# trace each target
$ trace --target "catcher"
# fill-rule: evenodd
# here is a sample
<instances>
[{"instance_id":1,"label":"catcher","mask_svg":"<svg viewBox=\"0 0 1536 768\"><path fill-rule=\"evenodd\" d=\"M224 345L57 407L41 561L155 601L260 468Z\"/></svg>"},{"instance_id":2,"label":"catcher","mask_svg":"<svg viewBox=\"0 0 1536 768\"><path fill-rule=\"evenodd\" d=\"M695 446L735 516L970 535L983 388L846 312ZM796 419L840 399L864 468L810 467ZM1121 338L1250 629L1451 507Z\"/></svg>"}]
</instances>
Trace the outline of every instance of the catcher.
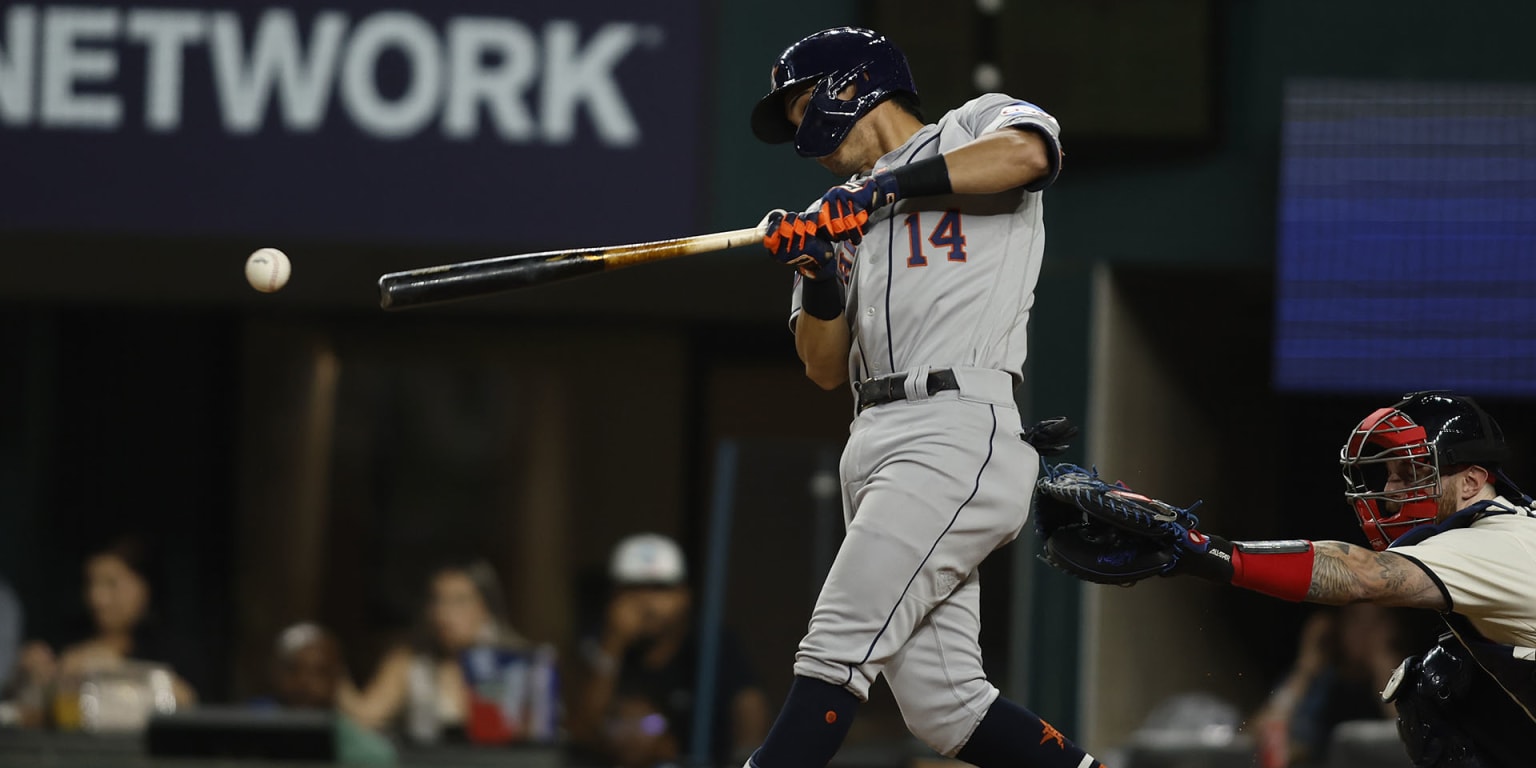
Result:
<instances>
[{"instance_id":1,"label":"catcher","mask_svg":"<svg viewBox=\"0 0 1536 768\"><path fill-rule=\"evenodd\" d=\"M1399 735L1417 768L1512 768L1531 765L1536 749L1536 505L1500 468L1508 453L1499 425L1469 397L1438 391L1412 393L1395 405L1372 412L1351 431L1341 451L1346 494L1371 548L1335 541L1235 542L1199 531L1193 506L1184 509L1102 481L1094 472L1063 463L1049 468L1038 484L1036 519L1047 561L1073 575L1095 583L1130 585L1152 576L1188 575L1245 588L1287 600L1334 604L1364 602L1439 611L1448 630L1425 653L1404 660L1381 695L1397 709Z\"/></svg>"}]
</instances>

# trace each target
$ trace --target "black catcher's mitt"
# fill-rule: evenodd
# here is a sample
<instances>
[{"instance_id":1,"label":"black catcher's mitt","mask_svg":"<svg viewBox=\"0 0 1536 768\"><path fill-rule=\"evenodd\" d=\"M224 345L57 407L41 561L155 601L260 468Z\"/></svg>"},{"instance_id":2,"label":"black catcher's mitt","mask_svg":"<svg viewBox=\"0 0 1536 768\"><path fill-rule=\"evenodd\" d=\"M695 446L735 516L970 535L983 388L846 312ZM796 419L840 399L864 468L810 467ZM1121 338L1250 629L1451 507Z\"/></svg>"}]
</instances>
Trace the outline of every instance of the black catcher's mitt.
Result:
<instances>
[{"instance_id":1,"label":"black catcher's mitt","mask_svg":"<svg viewBox=\"0 0 1536 768\"><path fill-rule=\"evenodd\" d=\"M1122 484L1107 484L1095 472L1065 463L1047 467L1036 486L1036 528L1044 542L1042 557L1053 566L1083 580L1104 584L1130 585L1149 577L1168 573L1185 553L1204 551L1203 535L1194 530L1199 521L1191 512L1200 502L1183 509L1134 492Z\"/></svg>"}]
</instances>

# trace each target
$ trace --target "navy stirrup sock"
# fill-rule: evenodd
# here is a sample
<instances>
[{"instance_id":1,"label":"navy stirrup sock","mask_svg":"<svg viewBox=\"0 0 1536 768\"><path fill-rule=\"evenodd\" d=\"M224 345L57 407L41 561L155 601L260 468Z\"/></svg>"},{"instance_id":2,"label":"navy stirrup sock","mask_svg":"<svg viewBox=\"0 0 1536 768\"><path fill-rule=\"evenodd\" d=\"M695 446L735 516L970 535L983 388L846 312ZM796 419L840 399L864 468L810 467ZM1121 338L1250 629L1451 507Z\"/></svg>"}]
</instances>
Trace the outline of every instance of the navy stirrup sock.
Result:
<instances>
[{"instance_id":1,"label":"navy stirrup sock","mask_svg":"<svg viewBox=\"0 0 1536 768\"><path fill-rule=\"evenodd\" d=\"M751 756L750 763L757 768L819 768L828 764L843 742L860 702L856 696L841 686L810 678L796 676L783 706L761 747Z\"/></svg>"},{"instance_id":2,"label":"navy stirrup sock","mask_svg":"<svg viewBox=\"0 0 1536 768\"><path fill-rule=\"evenodd\" d=\"M1027 709L1000 696L994 702L965 745L956 755L958 759L982 768L1018 768L1023 765L1032 768L1103 768L1103 766L1049 724Z\"/></svg>"}]
</instances>

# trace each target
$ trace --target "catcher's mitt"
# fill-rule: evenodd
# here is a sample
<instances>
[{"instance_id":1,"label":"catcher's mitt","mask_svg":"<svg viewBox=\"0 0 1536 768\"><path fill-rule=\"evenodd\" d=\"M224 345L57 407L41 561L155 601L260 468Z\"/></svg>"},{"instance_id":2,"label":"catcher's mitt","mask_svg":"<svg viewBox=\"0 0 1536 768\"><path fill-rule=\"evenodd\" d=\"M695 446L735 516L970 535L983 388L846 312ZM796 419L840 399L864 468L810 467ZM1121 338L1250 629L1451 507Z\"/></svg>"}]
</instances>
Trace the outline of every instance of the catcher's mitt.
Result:
<instances>
[{"instance_id":1,"label":"catcher's mitt","mask_svg":"<svg viewBox=\"0 0 1536 768\"><path fill-rule=\"evenodd\" d=\"M1086 581L1104 584L1130 585L1149 577L1169 573L1187 551L1200 549L1203 536L1194 530L1199 521L1191 512L1200 502L1183 509L1134 492L1122 484L1107 484L1094 472L1068 463L1047 467L1036 487L1036 527L1044 542L1042 558L1059 569Z\"/></svg>"}]
</instances>

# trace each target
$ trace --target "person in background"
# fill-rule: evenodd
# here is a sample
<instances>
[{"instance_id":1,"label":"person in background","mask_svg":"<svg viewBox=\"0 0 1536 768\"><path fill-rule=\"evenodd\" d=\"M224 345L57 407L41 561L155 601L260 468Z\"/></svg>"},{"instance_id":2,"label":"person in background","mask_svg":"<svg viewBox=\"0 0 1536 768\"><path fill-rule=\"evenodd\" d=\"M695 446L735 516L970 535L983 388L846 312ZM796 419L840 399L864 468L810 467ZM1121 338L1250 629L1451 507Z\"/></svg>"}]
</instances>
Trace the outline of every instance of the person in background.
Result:
<instances>
[{"instance_id":1,"label":"person in background","mask_svg":"<svg viewBox=\"0 0 1536 768\"><path fill-rule=\"evenodd\" d=\"M0 691L7 690L12 677L18 666L23 632L23 611L19 600L9 583L4 577L0 577Z\"/></svg>"},{"instance_id":2,"label":"person in background","mask_svg":"<svg viewBox=\"0 0 1536 768\"><path fill-rule=\"evenodd\" d=\"M469 695L460 654L479 645L518 650L527 648L527 642L512 629L507 619L501 584L495 569L482 559L447 565L436 570L430 578L424 629L413 643L395 648L387 653L372 678L361 690L345 684L341 692L340 709L367 727L380 729L399 724L413 741L463 740Z\"/></svg>"},{"instance_id":3,"label":"person in background","mask_svg":"<svg viewBox=\"0 0 1536 768\"><path fill-rule=\"evenodd\" d=\"M604 741L612 735L595 727L613 707L617 690L642 695L657 705L683 750L691 744L699 660L701 650L684 556L676 541L656 533L641 533L623 539L611 553L609 572L613 592L600 634L588 649L588 679L579 694L577 718L586 725L586 738ZM719 766L743 759L767 731L768 710L766 697L758 686L734 634L722 630L719 660L716 666L709 754L703 758ZM610 743L598 749L611 754L620 746Z\"/></svg>"},{"instance_id":4,"label":"person in background","mask_svg":"<svg viewBox=\"0 0 1536 768\"><path fill-rule=\"evenodd\" d=\"M681 750L676 735L661 707L647 695L641 691L625 690L614 693L604 725L605 742L608 746L607 757L614 768L678 768Z\"/></svg>"},{"instance_id":5,"label":"person in background","mask_svg":"<svg viewBox=\"0 0 1536 768\"><path fill-rule=\"evenodd\" d=\"M42 728L49 724L48 697L57 674L58 662L56 656L46 642L39 640L29 640L20 648L16 665L6 694L16 708L16 723L23 728Z\"/></svg>"},{"instance_id":6,"label":"person in background","mask_svg":"<svg viewBox=\"0 0 1536 768\"><path fill-rule=\"evenodd\" d=\"M24 702L19 701L20 685L12 685L13 679L19 682L24 677L21 661L24 616L20 602L7 580L0 575L0 727L27 726Z\"/></svg>"},{"instance_id":7,"label":"person in background","mask_svg":"<svg viewBox=\"0 0 1536 768\"><path fill-rule=\"evenodd\" d=\"M397 760L396 751L387 738L359 725L344 713L338 712L338 701L346 676L339 643L331 631L314 623L300 622L289 626L280 633L274 646L271 664L271 696L255 700L252 705L259 709L279 709L335 712L334 728L337 762L350 765L394 765Z\"/></svg>"},{"instance_id":8,"label":"person in background","mask_svg":"<svg viewBox=\"0 0 1536 768\"><path fill-rule=\"evenodd\" d=\"M1396 665L1408 653L1401 641L1401 628L1394 609L1367 603L1353 603L1334 609L1315 610L1305 621L1299 637L1297 655L1290 670L1254 717L1262 754L1277 765L1322 763L1335 727L1346 721L1393 718L1393 709L1379 697Z\"/></svg>"},{"instance_id":9,"label":"person in background","mask_svg":"<svg viewBox=\"0 0 1536 768\"><path fill-rule=\"evenodd\" d=\"M58 658L55 684L67 686L93 671L113 669L133 660L165 664L171 671L171 684L178 709L196 704L197 695L192 681L201 679L200 655L189 642L161 624L152 609L151 566L150 546L144 539L127 535L89 554L84 565L84 599L91 615L92 629L88 636L66 647ZM32 665L43 670L47 665L39 662Z\"/></svg>"},{"instance_id":10,"label":"person in background","mask_svg":"<svg viewBox=\"0 0 1536 768\"><path fill-rule=\"evenodd\" d=\"M272 664L272 676L273 702L281 708L334 710L346 676L339 645L333 634L318 625L306 622L291 625L280 633L274 648Z\"/></svg>"}]
</instances>

